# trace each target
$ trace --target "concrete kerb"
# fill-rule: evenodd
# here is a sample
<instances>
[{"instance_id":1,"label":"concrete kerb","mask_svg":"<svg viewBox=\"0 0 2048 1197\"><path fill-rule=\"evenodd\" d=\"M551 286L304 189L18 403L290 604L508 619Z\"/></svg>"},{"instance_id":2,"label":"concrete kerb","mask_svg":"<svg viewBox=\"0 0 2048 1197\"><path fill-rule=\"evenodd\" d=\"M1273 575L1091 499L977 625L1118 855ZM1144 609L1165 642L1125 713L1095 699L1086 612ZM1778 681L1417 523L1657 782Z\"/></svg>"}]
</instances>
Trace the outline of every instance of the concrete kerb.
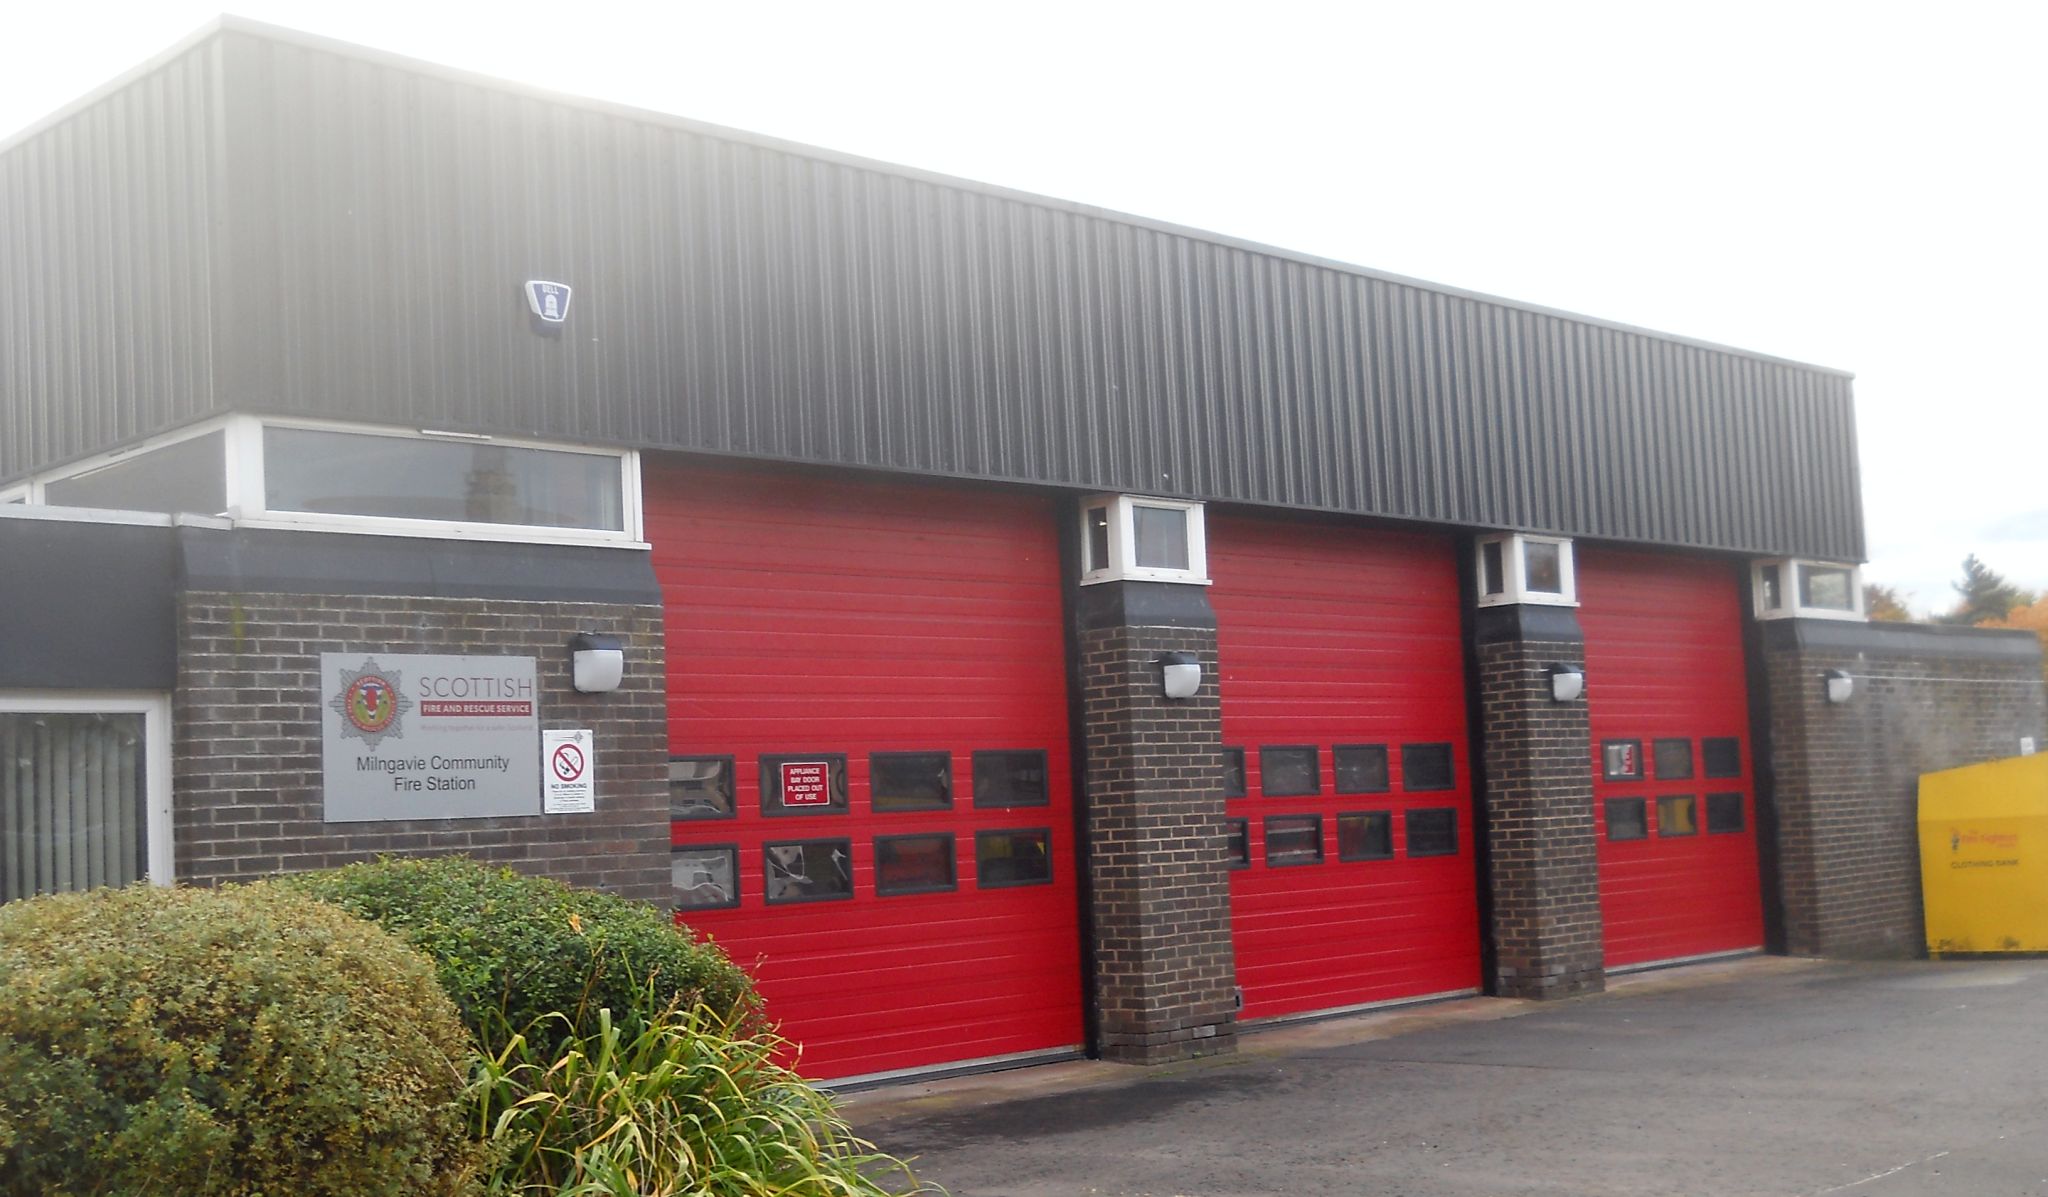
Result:
<instances>
[{"instance_id":1,"label":"concrete kerb","mask_svg":"<svg viewBox=\"0 0 2048 1197\"><path fill-rule=\"evenodd\" d=\"M1321 1051L1444 1027L1485 1022L1572 1008L1582 1003L1614 1001L1712 985L1728 984L1820 965L1816 958L1752 955L1610 977L1607 991L1548 1001L1504 998L1468 997L1260 1029L1244 1028L1236 1054L1198 1058L1146 1067L1096 1060L1068 1061L931 1081L906 1081L839 1096L844 1115L861 1131L965 1109L985 1108L1028 1099L1120 1088L1176 1076L1227 1070L1274 1057L1307 1056Z\"/></svg>"}]
</instances>

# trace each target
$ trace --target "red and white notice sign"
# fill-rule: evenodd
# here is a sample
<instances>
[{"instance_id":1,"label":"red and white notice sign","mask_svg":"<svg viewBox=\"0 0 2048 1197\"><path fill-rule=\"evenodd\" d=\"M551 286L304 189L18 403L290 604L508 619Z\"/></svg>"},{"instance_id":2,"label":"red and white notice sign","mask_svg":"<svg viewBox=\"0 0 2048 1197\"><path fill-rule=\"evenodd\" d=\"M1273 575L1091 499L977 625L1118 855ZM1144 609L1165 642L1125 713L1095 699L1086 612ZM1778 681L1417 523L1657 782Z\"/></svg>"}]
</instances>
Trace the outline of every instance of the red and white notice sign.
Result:
<instances>
[{"instance_id":1,"label":"red and white notice sign","mask_svg":"<svg viewBox=\"0 0 2048 1197\"><path fill-rule=\"evenodd\" d=\"M589 728L542 731L543 779L543 814L588 813L594 811L594 734Z\"/></svg>"},{"instance_id":2,"label":"red and white notice sign","mask_svg":"<svg viewBox=\"0 0 2048 1197\"><path fill-rule=\"evenodd\" d=\"M830 762L782 762L781 767L782 805L787 808L829 807L832 803L829 781Z\"/></svg>"}]
</instances>

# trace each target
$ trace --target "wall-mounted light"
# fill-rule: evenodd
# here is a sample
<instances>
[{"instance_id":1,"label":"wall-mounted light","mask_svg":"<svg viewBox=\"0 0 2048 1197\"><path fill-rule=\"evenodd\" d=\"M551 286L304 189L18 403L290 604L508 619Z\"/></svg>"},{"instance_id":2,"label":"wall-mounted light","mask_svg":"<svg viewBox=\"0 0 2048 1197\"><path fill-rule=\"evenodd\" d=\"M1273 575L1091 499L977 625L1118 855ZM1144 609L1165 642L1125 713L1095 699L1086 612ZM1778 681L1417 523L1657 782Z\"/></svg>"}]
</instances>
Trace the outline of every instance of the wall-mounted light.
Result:
<instances>
[{"instance_id":1,"label":"wall-mounted light","mask_svg":"<svg viewBox=\"0 0 2048 1197\"><path fill-rule=\"evenodd\" d=\"M623 642L618 636L579 631L570 641L573 686L578 692L589 693L609 692L617 689L623 677Z\"/></svg>"},{"instance_id":2,"label":"wall-mounted light","mask_svg":"<svg viewBox=\"0 0 2048 1197\"><path fill-rule=\"evenodd\" d=\"M1575 701L1584 694L1585 674L1582 666L1560 664L1549 665L1546 670L1549 680L1552 700L1561 703Z\"/></svg>"},{"instance_id":3,"label":"wall-mounted light","mask_svg":"<svg viewBox=\"0 0 2048 1197\"><path fill-rule=\"evenodd\" d=\"M1166 699L1184 699L1193 697L1199 690L1201 678L1201 667L1195 654L1181 652L1164 653L1157 661L1161 668L1163 692Z\"/></svg>"},{"instance_id":4,"label":"wall-mounted light","mask_svg":"<svg viewBox=\"0 0 2048 1197\"><path fill-rule=\"evenodd\" d=\"M1822 674L1826 700L1832 704L1841 704L1849 701L1854 691L1854 679L1849 673L1838 669L1831 669Z\"/></svg>"}]
</instances>

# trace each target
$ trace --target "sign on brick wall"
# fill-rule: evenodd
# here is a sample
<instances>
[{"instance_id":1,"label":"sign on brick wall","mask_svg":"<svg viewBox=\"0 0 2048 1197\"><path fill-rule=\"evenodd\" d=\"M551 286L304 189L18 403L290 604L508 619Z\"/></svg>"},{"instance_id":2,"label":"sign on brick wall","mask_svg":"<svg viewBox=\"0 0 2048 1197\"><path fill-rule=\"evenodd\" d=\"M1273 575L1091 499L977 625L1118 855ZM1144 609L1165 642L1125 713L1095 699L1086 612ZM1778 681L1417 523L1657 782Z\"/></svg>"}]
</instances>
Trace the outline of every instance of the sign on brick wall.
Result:
<instances>
[{"instance_id":1,"label":"sign on brick wall","mask_svg":"<svg viewBox=\"0 0 2048 1197\"><path fill-rule=\"evenodd\" d=\"M540 814L538 687L533 657L322 653L321 690L325 822L350 822Z\"/></svg>"},{"instance_id":2,"label":"sign on brick wall","mask_svg":"<svg viewBox=\"0 0 2048 1197\"><path fill-rule=\"evenodd\" d=\"M595 735L590 729L559 729L542 732L543 814L588 813L594 811Z\"/></svg>"}]
</instances>

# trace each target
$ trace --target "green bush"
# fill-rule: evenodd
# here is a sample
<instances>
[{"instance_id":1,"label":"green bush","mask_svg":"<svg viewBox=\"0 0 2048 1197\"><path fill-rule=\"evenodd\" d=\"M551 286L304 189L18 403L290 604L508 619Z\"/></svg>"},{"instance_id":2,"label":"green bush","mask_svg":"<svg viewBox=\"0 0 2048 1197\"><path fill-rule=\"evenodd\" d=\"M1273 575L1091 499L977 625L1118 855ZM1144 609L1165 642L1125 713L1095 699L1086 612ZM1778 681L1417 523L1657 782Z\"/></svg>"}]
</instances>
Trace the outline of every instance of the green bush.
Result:
<instances>
[{"instance_id":1,"label":"green bush","mask_svg":"<svg viewBox=\"0 0 2048 1197\"><path fill-rule=\"evenodd\" d=\"M665 913L613 896L483 865L466 857L425 860L388 859L273 881L337 905L398 934L435 961L443 985L488 1053L503 1047L506 1028L535 1028L549 1040L544 1047L595 1029L597 1012L606 1008L633 1034L643 986L652 985L658 1008L706 1004L734 1027L750 1026L759 1008L749 978L713 946L698 944Z\"/></svg>"},{"instance_id":2,"label":"green bush","mask_svg":"<svg viewBox=\"0 0 2048 1197\"><path fill-rule=\"evenodd\" d=\"M471 1045L427 961L376 927L297 895L260 888L169 890L143 886L32 899L0 907L0 1193L49 1197L89 1194L304 1197L473 1193L483 1155L467 1133L465 1092Z\"/></svg>"},{"instance_id":3,"label":"green bush","mask_svg":"<svg viewBox=\"0 0 2048 1197\"><path fill-rule=\"evenodd\" d=\"M921 1187L905 1166L854 1135L825 1095L774 1061L779 1043L770 1036L737 1033L705 1007L656 1009L642 1004L637 1032L626 1033L604 1012L589 1031L561 1040L552 1054L537 1051L524 1035L504 1035L505 1046L482 1065L474 1090L479 1134L490 1142L497 1165L487 1184L492 1197L844 1197L938 1191Z\"/></svg>"}]
</instances>

